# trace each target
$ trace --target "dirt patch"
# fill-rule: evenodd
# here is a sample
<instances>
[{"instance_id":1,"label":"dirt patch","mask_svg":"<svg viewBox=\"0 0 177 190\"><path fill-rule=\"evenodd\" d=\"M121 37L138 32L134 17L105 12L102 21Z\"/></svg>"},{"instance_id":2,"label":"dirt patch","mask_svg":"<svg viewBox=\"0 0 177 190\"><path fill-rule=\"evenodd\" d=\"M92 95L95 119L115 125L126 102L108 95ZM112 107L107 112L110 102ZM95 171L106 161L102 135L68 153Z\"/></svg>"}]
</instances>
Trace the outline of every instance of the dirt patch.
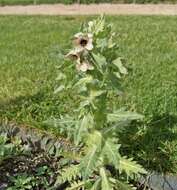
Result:
<instances>
[{"instance_id":1,"label":"dirt patch","mask_svg":"<svg viewBox=\"0 0 177 190\"><path fill-rule=\"evenodd\" d=\"M101 4L95 5L97 4L85 5L77 5L79 4L69 5L56 4L54 5L39 5L17 6L8 6L0 7L0 14L3 15L15 15L13 14L20 15L95 15L105 13L105 14L114 15L177 15L177 4L159 4L155 5L149 4L144 5L130 4Z\"/></svg>"}]
</instances>

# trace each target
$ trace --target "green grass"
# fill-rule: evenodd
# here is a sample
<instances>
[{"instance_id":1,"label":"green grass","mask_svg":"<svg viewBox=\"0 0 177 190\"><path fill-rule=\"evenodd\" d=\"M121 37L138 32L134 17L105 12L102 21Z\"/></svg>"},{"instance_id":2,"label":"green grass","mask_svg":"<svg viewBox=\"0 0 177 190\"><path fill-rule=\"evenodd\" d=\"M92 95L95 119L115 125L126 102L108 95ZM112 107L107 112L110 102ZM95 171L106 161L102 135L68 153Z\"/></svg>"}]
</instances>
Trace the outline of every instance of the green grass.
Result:
<instances>
[{"instance_id":1,"label":"green grass","mask_svg":"<svg viewBox=\"0 0 177 190\"><path fill-rule=\"evenodd\" d=\"M151 16L152 17L128 16L108 17L108 22L113 22L116 30L119 35L117 42L120 46L120 50L119 54L125 58L129 73L123 81L123 86L125 91L123 96L112 103L122 106L126 106L128 109L138 111L146 116L144 127L135 127L124 131L119 140L124 146L123 152L140 160L145 167L166 171L175 171L177 154L176 150L177 144L177 86L177 17ZM52 94L56 85L57 67L60 63L59 55L60 49L70 48L70 40L73 34L78 31L81 22L90 19L87 17L62 17L40 16L36 17L28 16L1 16L0 21L0 119L30 125L37 127L45 127L40 123L51 117L57 117L60 113L70 112L75 105L73 94L59 96Z\"/></svg>"},{"instance_id":2,"label":"green grass","mask_svg":"<svg viewBox=\"0 0 177 190\"><path fill-rule=\"evenodd\" d=\"M37 4L48 4L59 3L63 3L68 4L72 3L72 0L63 0L65 1L61 0L0 0L0 5L22 5Z\"/></svg>"},{"instance_id":3,"label":"green grass","mask_svg":"<svg viewBox=\"0 0 177 190\"><path fill-rule=\"evenodd\" d=\"M93 3L138 3L142 4L147 3L176 3L177 1L177 0L0 0L0 5L21 5L38 4L46 4L61 3L65 4L80 3L86 4Z\"/></svg>"}]
</instances>

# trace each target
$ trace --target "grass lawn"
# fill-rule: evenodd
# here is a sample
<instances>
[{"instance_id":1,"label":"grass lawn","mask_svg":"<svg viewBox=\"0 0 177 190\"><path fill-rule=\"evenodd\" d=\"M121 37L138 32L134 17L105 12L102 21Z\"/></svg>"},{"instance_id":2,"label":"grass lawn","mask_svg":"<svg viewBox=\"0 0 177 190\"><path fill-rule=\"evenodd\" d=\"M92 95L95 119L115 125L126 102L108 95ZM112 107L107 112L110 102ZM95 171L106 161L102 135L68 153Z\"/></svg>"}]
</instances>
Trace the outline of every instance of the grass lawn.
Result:
<instances>
[{"instance_id":1,"label":"grass lawn","mask_svg":"<svg viewBox=\"0 0 177 190\"><path fill-rule=\"evenodd\" d=\"M119 16L115 17L108 17L108 21L113 22L116 30L119 35L117 42L120 46L120 55L126 59L126 64L129 70L129 75L127 75L123 81L123 85L125 92L123 97L113 100L115 105L120 106L126 106L128 109L138 111L146 116L145 122L142 127L137 127L125 130L120 139L126 153L139 159L145 167L159 170L170 171L175 170L177 154L176 148L177 146L177 83L177 17L162 17ZM56 85L57 67L60 63L59 54L60 50L69 48L72 35L78 31L81 22L90 18L86 17L62 17L40 16L36 17L28 16L1 16L0 19L0 107L0 119L3 120L13 121L38 127L45 127L40 123L50 117L56 117L60 114L66 112L71 111L74 106L74 95L54 95L53 92Z\"/></svg>"},{"instance_id":2,"label":"grass lawn","mask_svg":"<svg viewBox=\"0 0 177 190\"><path fill-rule=\"evenodd\" d=\"M43 4L41 3L45 4L44 3L48 4L57 3L68 3L66 4L73 2L70 0L64 0L66 1L60 0L0 0L0 5L15 5L19 4L23 5L34 4Z\"/></svg>"},{"instance_id":3,"label":"grass lawn","mask_svg":"<svg viewBox=\"0 0 177 190\"><path fill-rule=\"evenodd\" d=\"M138 4L151 3L168 3L166 2L171 3L173 4L176 3L176 0L169 0L165 1L161 0L135 0L137 1L131 0L99 0L0 0L0 5L21 5L38 4L48 4L61 3L65 4L80 3L86 4L93 3L136 3Z\"/></svg>"}]
</instances>

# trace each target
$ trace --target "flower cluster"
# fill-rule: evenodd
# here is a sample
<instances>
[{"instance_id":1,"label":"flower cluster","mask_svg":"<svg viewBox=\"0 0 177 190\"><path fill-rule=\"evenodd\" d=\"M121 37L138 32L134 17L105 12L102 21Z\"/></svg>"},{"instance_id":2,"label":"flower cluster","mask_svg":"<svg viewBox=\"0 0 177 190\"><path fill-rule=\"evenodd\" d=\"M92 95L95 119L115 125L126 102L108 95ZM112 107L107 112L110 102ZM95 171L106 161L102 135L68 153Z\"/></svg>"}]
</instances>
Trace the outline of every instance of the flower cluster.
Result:
<instances>
[{"instance_id":1,"label":"flower cluster","mask_svg":"<svg viewBox=\"0 0 177 190\"><path fill-rule=\"evenodd\" d=\"M68 58L72 60L76 61L76 69L79 71L86 72L88 70L93 70L94 68L92 64L88 62L87 55L93 48L93 35L90 33L85 33L87 34L82 33L78 33L74 35L73 43L74 45L74 49L69 52L66 56Z\"/></svg>"}]
</instances>

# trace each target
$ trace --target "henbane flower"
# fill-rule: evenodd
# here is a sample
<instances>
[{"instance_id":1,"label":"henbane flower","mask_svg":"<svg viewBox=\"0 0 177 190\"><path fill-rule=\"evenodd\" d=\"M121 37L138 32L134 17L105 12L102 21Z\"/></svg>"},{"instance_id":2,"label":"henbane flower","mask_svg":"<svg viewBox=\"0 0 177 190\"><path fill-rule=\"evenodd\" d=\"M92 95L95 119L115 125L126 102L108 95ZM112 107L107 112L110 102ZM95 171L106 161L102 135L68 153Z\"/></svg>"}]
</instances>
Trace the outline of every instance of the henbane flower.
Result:
<instances>
[{"instance_id":1,"label":"henbane flower","mask_svg":"<svg viewBox=\"0 0 177 190\"><path fill-rule=\"evenodd\" d=\"M85 34L81 33L77 33L74 37L74 41L73 42L76 48L81 51L86 50L91 51L93 48L93 35L91 33Z\"/></svg>"},{"instance_id":2,"label":"henbane flower","mask_svg":"<svg viewBox=\"0 0 177 190\"><path fill-rule=\"evenodd\" d=\"M74 61L80 60L80 51L79 51L76 49L72 50L65 56L68 58Z\"/></svg>"},{"instance_id":3,"label":"henbane flower","mask_svg":"<svg viewBox=\"0 0 177 190\"><path fill-rule=\"evenodd\" d=\"M78 64L76 65L76 69L79 71L85 72L89 70L93 70L94 68L89 62L85 61L82 62L78 61L77 60Z\"/></svg>"}]
</instances>

